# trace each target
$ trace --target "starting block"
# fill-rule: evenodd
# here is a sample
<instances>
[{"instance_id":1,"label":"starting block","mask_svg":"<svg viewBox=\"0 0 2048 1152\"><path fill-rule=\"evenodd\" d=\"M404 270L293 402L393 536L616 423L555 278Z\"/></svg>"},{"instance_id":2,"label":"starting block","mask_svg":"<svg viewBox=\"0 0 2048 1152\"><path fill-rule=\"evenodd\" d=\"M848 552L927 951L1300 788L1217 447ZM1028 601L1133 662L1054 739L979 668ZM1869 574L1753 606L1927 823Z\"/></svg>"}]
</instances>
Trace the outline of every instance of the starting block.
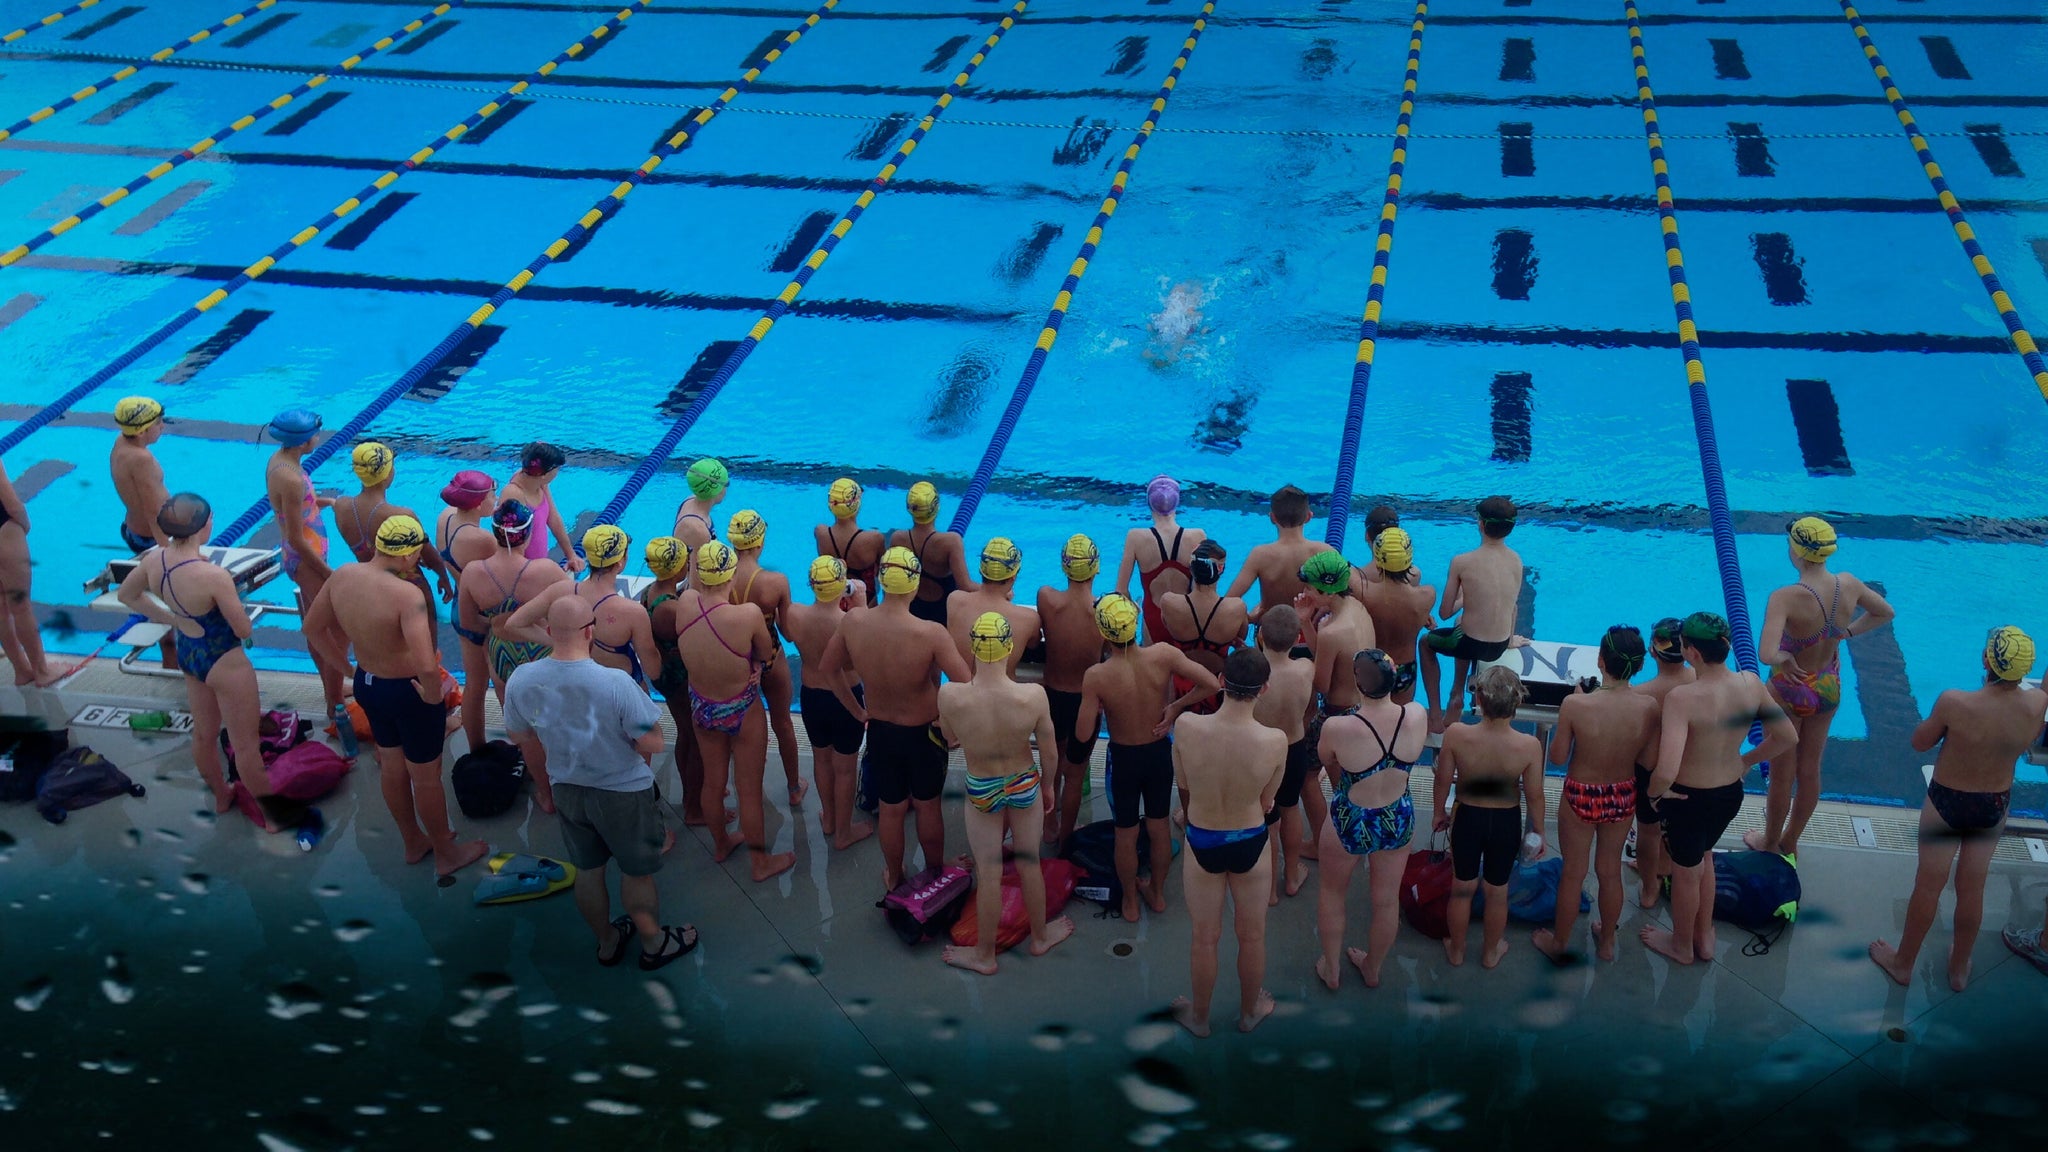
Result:
<instances>
[{"instance_id":1,"label":"starting block","mask_svg":"<svg viewBox=\"0 0 2048 1152\"><path fill-rule=\"evenodd\" d=\"M245 598L283 575L282 554L279 549L205 548L201 555L230 572L239 595ZM109 637L109 642L129 648L119 662L120 671L130 674L174 678L182 676L181 671L142 664L144 653L157 648L173 629L148 619L132 619ZM86 592L95 594L89 605L94 610L126 615L130 609L118 599L117 589L137 569L143 556L111 560L98 575L83 585ZM252 625L268 614L299 616L298 607L269 604L244 604Z\"/></svg>"}]
</instances>

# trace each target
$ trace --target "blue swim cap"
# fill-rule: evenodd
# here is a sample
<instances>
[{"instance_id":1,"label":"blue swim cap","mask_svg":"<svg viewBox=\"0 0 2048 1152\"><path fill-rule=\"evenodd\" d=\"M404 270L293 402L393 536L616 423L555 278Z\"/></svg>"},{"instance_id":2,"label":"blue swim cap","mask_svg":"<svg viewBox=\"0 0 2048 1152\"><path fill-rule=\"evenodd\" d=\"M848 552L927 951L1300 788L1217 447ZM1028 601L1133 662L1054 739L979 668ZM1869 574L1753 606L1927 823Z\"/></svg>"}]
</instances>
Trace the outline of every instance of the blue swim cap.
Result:
<instances>
[{"instance_id":1,"label":"blue swim cap","mask_svg":"<svg viewBox=\"0 0 2048 1152\"><path fill-rule=\"evenodd\" d=\"M294 409L278 413L264 430L280 444L289 447L301 445L313 439L321 429L323 421L319 414L308 409Z\"/></svg>"}]
</instances>

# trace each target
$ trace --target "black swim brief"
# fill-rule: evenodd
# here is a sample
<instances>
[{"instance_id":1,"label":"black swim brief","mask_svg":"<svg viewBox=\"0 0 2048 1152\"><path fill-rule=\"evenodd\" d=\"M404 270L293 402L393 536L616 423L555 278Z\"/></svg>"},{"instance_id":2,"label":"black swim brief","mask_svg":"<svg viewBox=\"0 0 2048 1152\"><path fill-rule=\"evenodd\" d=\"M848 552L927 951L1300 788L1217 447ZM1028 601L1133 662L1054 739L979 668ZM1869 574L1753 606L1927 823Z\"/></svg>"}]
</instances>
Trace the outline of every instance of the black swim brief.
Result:
<instances>
[{"instance_id":1,"label":"black swim brief","mask_svg":"<svg viewBox=\"0 0 2048 1152\"><path fill-rule=\"evenodd\" d=\"M1691 868L1700 865L1741 810L1743 793L1740 780L1722 786L1706 788L1690 788L1674 785L1671 793L1659 802L1670 860L1679 867Z\"/></svg>"},{"instance_id":2,"label":"black swim brief","mask_svg":"<svg viewBox=\"0 0 2048 1152\"><path fill-rule=\"evenodd\" d=\"M1453 625L1429 630L1422 634L1422 643L1432 651L1461 660L1467 660L1482 663L1498 659L1508 648L1508 641L1481 641L1464 634L1460 627Z\"/></svg>"},{"instance_id":3,"label":"black swim brief","mask_svg":"<svg viewBox=\"0 0 2048 1152\"><path fill-rule=\"evenodd\" d=\"M911 800L936 801L942 792L948 768L948 751L934 723L902 725L871 717L868 727L870 781L876 799L883 805L901 804Z\"/></svg>"},{"instance_id":4,"label":"black swim brief","mask_svg":"<svg viewBox=\"0 0 2048 1152\"><path fill-rule=\"evenodd\" d=\"M830 748L840 754L851 755L859 751L865 728L845 707L832 690L801 685L799 696L800 714L812 749ZM856 685L852 691L855 698L864 704L862 688Z\"/></svg>"},{"instance_id":5,"label":"black swim brief","mask_svg":"<svg viewBox=\"0 0 2048 1152\"><path fill-rule=\"evenodd\" d=\"M1162 738L1143 745L1110 744L1108 760L1108 788L1114 825L1118 828L1135 828L1142 819L1163 820L1169 816L1174 782L1170 739Z\"/></svg>"},{"instance_id":6,"label":"black swim brief","mask_svg":"<svg viewBox=\"0 0 2048 1152\"><path fill-rule=\"evenodd\" d=\"M407 763L422 764L433 763L441 757L446 738L446 708L442 705L425 701L420 697L417 679L376 677L358 668L354 676L354 694L370 725L374 742L378 748L400 748Z\"/></svg>"}]
</instances>

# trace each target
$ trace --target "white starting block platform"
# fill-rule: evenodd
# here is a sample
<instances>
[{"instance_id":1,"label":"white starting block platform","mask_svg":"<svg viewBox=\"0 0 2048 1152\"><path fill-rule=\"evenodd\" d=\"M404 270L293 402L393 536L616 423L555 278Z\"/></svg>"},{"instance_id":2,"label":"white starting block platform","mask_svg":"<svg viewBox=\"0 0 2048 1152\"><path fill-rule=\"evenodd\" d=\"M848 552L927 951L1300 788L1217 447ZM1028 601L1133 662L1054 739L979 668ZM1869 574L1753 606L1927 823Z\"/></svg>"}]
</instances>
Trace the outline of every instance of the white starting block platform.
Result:
<instances>
[{"instance_id":1,"label":"white starting block platform","mask_svg":"<svg viewBox=\"0 0 2048 1152\"><path fill-rule=\"evenodd\" d=\"M279 549L206 548L201 555L228 570L239 595L245 598L283 575L282 554ZM145 620L134 622L108 639L110 643L128 647L118 666L123 673L174 678L182 675L180 671L141 663L145 653L157 648L173 630L164 625ZM89 604L92 609L125 616L130 609L117 598L117 589L141 563L144 555L110 561L98 576L85 583L85 591L96 594ZM269 604L244 604L253 625L267 614L299 616L298 607Z\"/></svg>"},{"instance_id":2,"label":"white starting block platform","mask_svg":"<svg viewBox=\"0 0 2048 1152\"><path fill-rule=\"evenodd\" d=\"M2044 716L2044 726L2040 735L2025 757L2027 763L2037 766L2048 766L2048 716ZM2043 685L2039 679L2022 680L2024 686L2038 688Z\"/></svg>"},{"instance_id":3,"label":"white starting block platform","mask_svg":"<svg viewBox=\"0 0 2048 1152\"><path fill-rule=\"evenodd\" d=\"M1546 746L1556 723L1558 709L1564 699L1576 691L1581 678L1599 678L1598 645L1531 640L1525 647L1507 649L1497 660L1475 664L1473 673L1488 667L1500 666L1510 668L1520 676L1528 690L1526 702L1517 710L1515 721L1535 725L1537 736ZM1464 701L1450 701L1445 706L1462 716ZM1427 740L1428 747L1441 747L1441 735L1433 734ZM1447 685L1453 672L1447 666L1444 670ZM1423 659L1432 658L1425 652Z\"/></svg>"}]
</instances>

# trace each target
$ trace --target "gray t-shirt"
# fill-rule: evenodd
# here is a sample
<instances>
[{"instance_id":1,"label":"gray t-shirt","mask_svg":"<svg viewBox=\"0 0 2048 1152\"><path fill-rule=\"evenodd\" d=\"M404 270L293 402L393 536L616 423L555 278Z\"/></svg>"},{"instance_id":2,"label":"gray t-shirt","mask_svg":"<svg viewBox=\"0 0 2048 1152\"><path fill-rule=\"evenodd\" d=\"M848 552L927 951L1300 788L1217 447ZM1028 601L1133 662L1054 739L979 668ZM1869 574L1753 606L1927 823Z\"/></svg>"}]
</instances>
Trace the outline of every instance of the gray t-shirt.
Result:
<instances>
[{"instance_id":1,"label":"gray t-shirt","mask_svg":"<svg viewBox=\"0 0 2048 1152\"><path fill-rule=\"evenodd\" d=\"M625 672L601 665L590 659L570 661L549 657L525 663L514 672L507 684L503 708L505 727L514 737L536 734L545 751L549 781L611 791L635 792L653 785L653 772L632 744L659 723L658 707Z\"/></svg>"}]
</instances>

